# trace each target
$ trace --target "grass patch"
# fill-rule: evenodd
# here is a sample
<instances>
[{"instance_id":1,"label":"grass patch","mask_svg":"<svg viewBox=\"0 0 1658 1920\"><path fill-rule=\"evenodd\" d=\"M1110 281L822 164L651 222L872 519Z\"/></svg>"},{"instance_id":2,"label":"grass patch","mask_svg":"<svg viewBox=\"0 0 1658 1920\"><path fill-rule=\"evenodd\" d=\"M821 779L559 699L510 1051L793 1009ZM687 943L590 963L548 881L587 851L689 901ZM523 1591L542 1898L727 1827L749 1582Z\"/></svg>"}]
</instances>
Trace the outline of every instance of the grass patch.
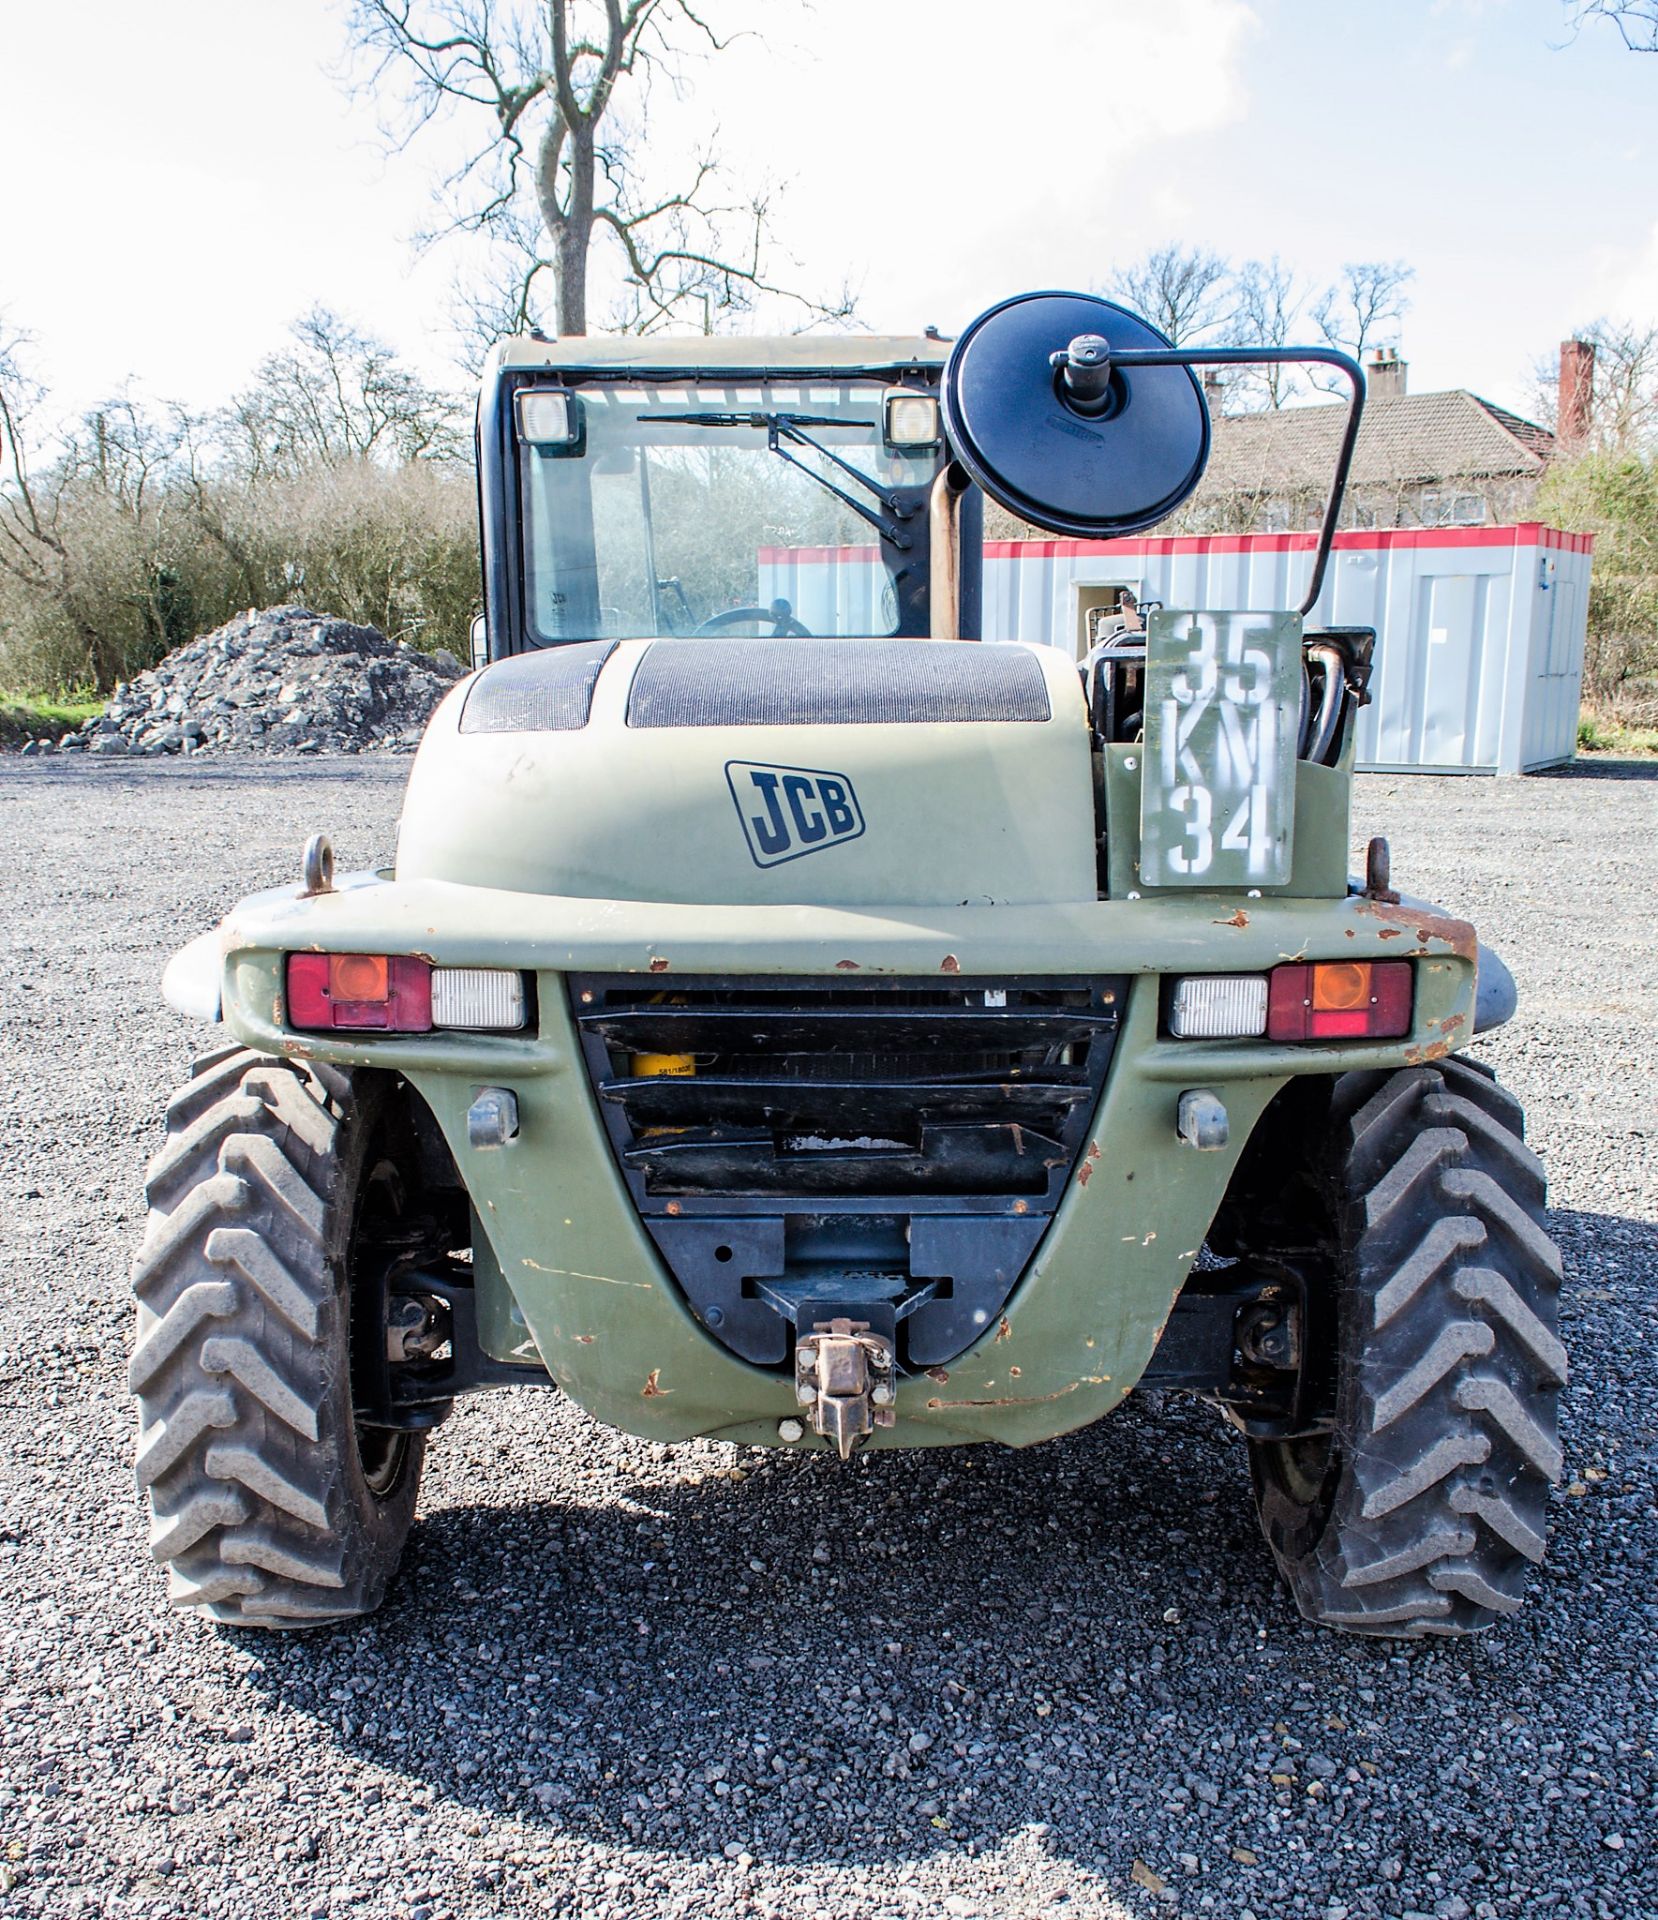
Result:
<instances>
[{"instance_id":1,"label":"grass patch","mask_svg":"<svg viewBox=\"0 0 1658 1920\"><path fill-rule=\"evenodd\" d=\"M56 738L75 729L103 710L104 701L96 697L78 698L56 698L0 692L0 747L18 747L32 739L44 737Z\"/></svg>"},{"instance_id":2,"label":"grass patch","mask_svg":"<svg viewBox=\"0 0 1658 1920\"><path fill-rule=\"evenodd\" d=\"M1579 719L1577 738L1579 750L1586 753L1604 753L1623 757L1642 756L1658 756L1658 728L1631 725L1615 718L1585 712Z\"/></svg>"}]
</instances>

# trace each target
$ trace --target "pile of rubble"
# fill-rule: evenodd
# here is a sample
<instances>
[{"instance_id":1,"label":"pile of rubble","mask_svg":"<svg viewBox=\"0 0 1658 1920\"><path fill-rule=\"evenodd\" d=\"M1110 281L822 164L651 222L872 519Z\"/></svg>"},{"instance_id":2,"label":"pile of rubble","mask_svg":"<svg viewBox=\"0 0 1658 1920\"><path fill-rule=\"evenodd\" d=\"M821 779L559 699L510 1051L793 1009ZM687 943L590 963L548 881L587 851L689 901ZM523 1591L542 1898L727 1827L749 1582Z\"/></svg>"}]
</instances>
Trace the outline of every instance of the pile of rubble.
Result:
<instances>
[{"instance_id":1,"label":"pile of rubble","mask_svg":"<svg viewBox=\"0 0 1658 1920\"><path fill-rule=\"evenodd\" d=\"M403 642L391 642L380 631L291 605L248 612L169 655L157 668L115 688L103 714L57 742L57 751L145 755L223 751L284 751L300 753L412 752L434 706L465 669L450 652L423 655Z\"/></svg>"}]
</instances>

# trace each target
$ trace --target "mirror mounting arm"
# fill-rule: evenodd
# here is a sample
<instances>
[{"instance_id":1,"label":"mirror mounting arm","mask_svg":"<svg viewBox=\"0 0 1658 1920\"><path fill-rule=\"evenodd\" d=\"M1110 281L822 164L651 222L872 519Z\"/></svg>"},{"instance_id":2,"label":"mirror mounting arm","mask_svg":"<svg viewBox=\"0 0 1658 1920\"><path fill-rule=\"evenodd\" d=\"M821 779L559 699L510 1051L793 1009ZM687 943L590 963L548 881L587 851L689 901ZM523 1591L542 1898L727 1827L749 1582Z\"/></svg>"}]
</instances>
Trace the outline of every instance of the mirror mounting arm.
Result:
<instances>
[{"instance_id":1,"label":"mirror mounting arm","mask_svg":"<svg viewBox=\"0 0 1658 1920\"><path fill-rule=\"evenodd\" d=\"M1309 584L1299 611L1305 619L1321 592L1354 453L1365 397L1365 379L1361 368L1352 357L1336 349L1307 347L1197 348L1124 350L1110 354L1113 368L1172 366L1244 366L1270 364L1318 364L1332 367L1345 377L1350 387L1350 398L1331 488L1323 514Z\"/></svg>"}]
</instances>

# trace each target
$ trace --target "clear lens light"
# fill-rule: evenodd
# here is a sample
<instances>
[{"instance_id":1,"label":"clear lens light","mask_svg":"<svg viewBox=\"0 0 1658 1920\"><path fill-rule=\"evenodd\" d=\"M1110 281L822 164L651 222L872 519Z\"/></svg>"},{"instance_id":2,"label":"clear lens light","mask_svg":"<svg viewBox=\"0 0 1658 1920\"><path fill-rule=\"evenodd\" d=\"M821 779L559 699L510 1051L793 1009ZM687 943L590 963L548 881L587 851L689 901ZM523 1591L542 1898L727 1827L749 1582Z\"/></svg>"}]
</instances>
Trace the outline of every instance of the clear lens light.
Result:
<instances>
[{"instance_id":1,"label":"clear lens light","mask_svg":"<svg viewBox=\"0 0 1658 1920\"><path fill-rule=\"evenodd\" d=\"M435 967L432 974L432 1026L473 1030L517 1030L525 1025L525 1000L523 976L520 972L490 969Z\"/></svg>"},{"instance_id":2,"label":"clear lens light","mask_svg":"<svg viewBox=\"0 0 1658 1920\"><path fill-rule=\"evenodd\" d=\"M531 445L569 445L575 438L575 418L570 395L558 389L520 393L516 399L520 438Z\"/></svg>"},{"instance_id":3,"label":"clear lens light","mask_svg":"<svg viewBox=\"0 0 1658 1920\"><path fill-rule=\"evenodd\" d=\"M1169 1031L1174 1038L1257 1037L1267 1032L1268 982L1265 974L1229 976L1190 976L1176 980L1169 1012Z\"/></svg>"},{"instance_id":4,"label":"clear lens light","mask_svg":"<svg viewBox=\"0 0 1658 1920\"><path fill-rule=\"evenodd\" d=\"M889 444L901 446L927 446L936 443L939 437L938 403L930 396L898 392L888 394L886 401L886 438Z\"/></svg>"}]
</instances>

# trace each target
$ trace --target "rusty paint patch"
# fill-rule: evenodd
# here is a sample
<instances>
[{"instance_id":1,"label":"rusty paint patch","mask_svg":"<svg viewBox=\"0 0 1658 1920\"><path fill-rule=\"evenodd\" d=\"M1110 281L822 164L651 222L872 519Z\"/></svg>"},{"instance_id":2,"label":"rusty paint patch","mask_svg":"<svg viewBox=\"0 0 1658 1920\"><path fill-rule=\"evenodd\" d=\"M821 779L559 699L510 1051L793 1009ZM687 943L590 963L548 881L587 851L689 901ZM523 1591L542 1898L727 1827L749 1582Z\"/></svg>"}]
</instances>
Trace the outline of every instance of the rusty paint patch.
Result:
<instances>
[{"instance_id":1,"label":"rusty paint patch","mask_svg":"<svg viewBox=\"0 0 1658 1920\"><path fill-rule=\"evenodd\" d=\"M1459 1033L1464 1023L1462 1014L1451 1014L1436 1023L1437 1035L1417 1046L1406 1049L1404 1057L1407 1066L1425 1066L1445 1057L1455 1048Z\"/></svg>"},{"instance_id":2,"label":"rusty paint patch","mask_svg":"<svg viewBox=\"0 0 1658 1920\"><path fill-rule=\"evenodd\" d=\"M997 1333L994 1337L997 1342L1011 1337L1011 1327L1008 1319L1005 1315L1001 1317Z\"/></svg>"},{"instance_id":3,"label":"rusty paint patch","mask_svg":"<svg viewBox=\"0 0 1658 1920\"><path fill-rule=\"evenodd\" d=\"M851 959L844 959L836 962L836 970L846 971L853 970L859 970L861 964Z\"/></svg>"},{"instance_id":4,"label":"rusty paint patch","mask_svg":"<svg viewBox=\"0 0 1658 1920\"><path fill-rule=\"evenodd\" d=\"M1101 1157L1101 1149L1097 1140L1090 1142L1082 1164L1078 1173L1078 1184L1083 1187L1087 1185L1094 1169L1094 1165ZM1132 1179L1132 1172L1128 1177Z\"/></svg>"},{"instance_id":5,"label":"rusty paint patch","mask_svg":"<svg viewBox=\"0 0 1658 1920\"><path fill-rule=\"evenodd\" d=\"M664 972L669 969L670 963L666 957L654 956L649 960L649 971L653 974Z\"/></svg>"},{"instance_id":6,"label":"rusty paint patch","mask_svg":"<svg viewBox=\"0 0 1658 1920\"><path fill-rule=\"evenodd\" d=\"M1242 907L1238 907L1232 915L1225 918L1213 921L1212 924L1232 926L1241 929L1247 927L1249 923L1249 917Z\"/></svg>"},{"instance_id":7,"label":"rusty paint patch","mask_svg":"<svg viewBox=\"0 0 1658 1920\"><path fill-rule=\"evenodd\" d=\"M960 962L954 954L947 954L941 964L941 971L948 974L957 974L960 970Z\"/></svg>"},{"instance_id":8,"label":"rusty paint patch","mask_svg":"<svg viewBox=\"0 0 1658 1920\"><path fill-rule=\"evenodd\" d=\"M1010 1365L1008 1370L1010 1378L1015 1378L1020 1377L1022 1373L1022 1369L1016 1365Z\"/></svg>"},{"instance_id":9,"label":"rusty paint patch","mask_svg":"<svg viewBox=\"0 0 1658 1920\"><path fill-rule=\"evenodd\" d=\"M659 1384L660 1368L652 1368L642 1391L642 1398L661 1397L671 1390L661 1388Z\"/></svg>"},{"instance_id":10,"label":"rusty paint patch","mask_svg":"<svg viewBox=\"0 0 1658 1920\"><path fill-rule=\"evenodd\" d=\"M950 1377L947 1369L940 1367L932 1367L925 1370L928 1378L939 1384L946 1384Z\"/></svg>"},{"instance_id":11,"label":"rusty paint patch","mask_svg":"<svg viewBox=\"0 0 1658 1920\"><path fill-rule=\"evenodd\" d=\"M1396 927L1387 927L1380 930L1377 935L1378 939L1384 941L1404 937L1404 930Z\"/></svg>"},{"instance_id":12,"label":"rusty paint patch","mask_svg":"<svg viewBox=\"0 0 1658 1920\"><path fill-rule=\"evenodd\" d=\"M1420 907L1406 907L1356 896L1350 904L1353 913L1398 929L1403 933L1412 935L1422 944L1439 941L1470 962L1475 958L1477 941L1474 928L1467 922L1436 910L1425 915Z\"/></svg>"}]
</instances>

